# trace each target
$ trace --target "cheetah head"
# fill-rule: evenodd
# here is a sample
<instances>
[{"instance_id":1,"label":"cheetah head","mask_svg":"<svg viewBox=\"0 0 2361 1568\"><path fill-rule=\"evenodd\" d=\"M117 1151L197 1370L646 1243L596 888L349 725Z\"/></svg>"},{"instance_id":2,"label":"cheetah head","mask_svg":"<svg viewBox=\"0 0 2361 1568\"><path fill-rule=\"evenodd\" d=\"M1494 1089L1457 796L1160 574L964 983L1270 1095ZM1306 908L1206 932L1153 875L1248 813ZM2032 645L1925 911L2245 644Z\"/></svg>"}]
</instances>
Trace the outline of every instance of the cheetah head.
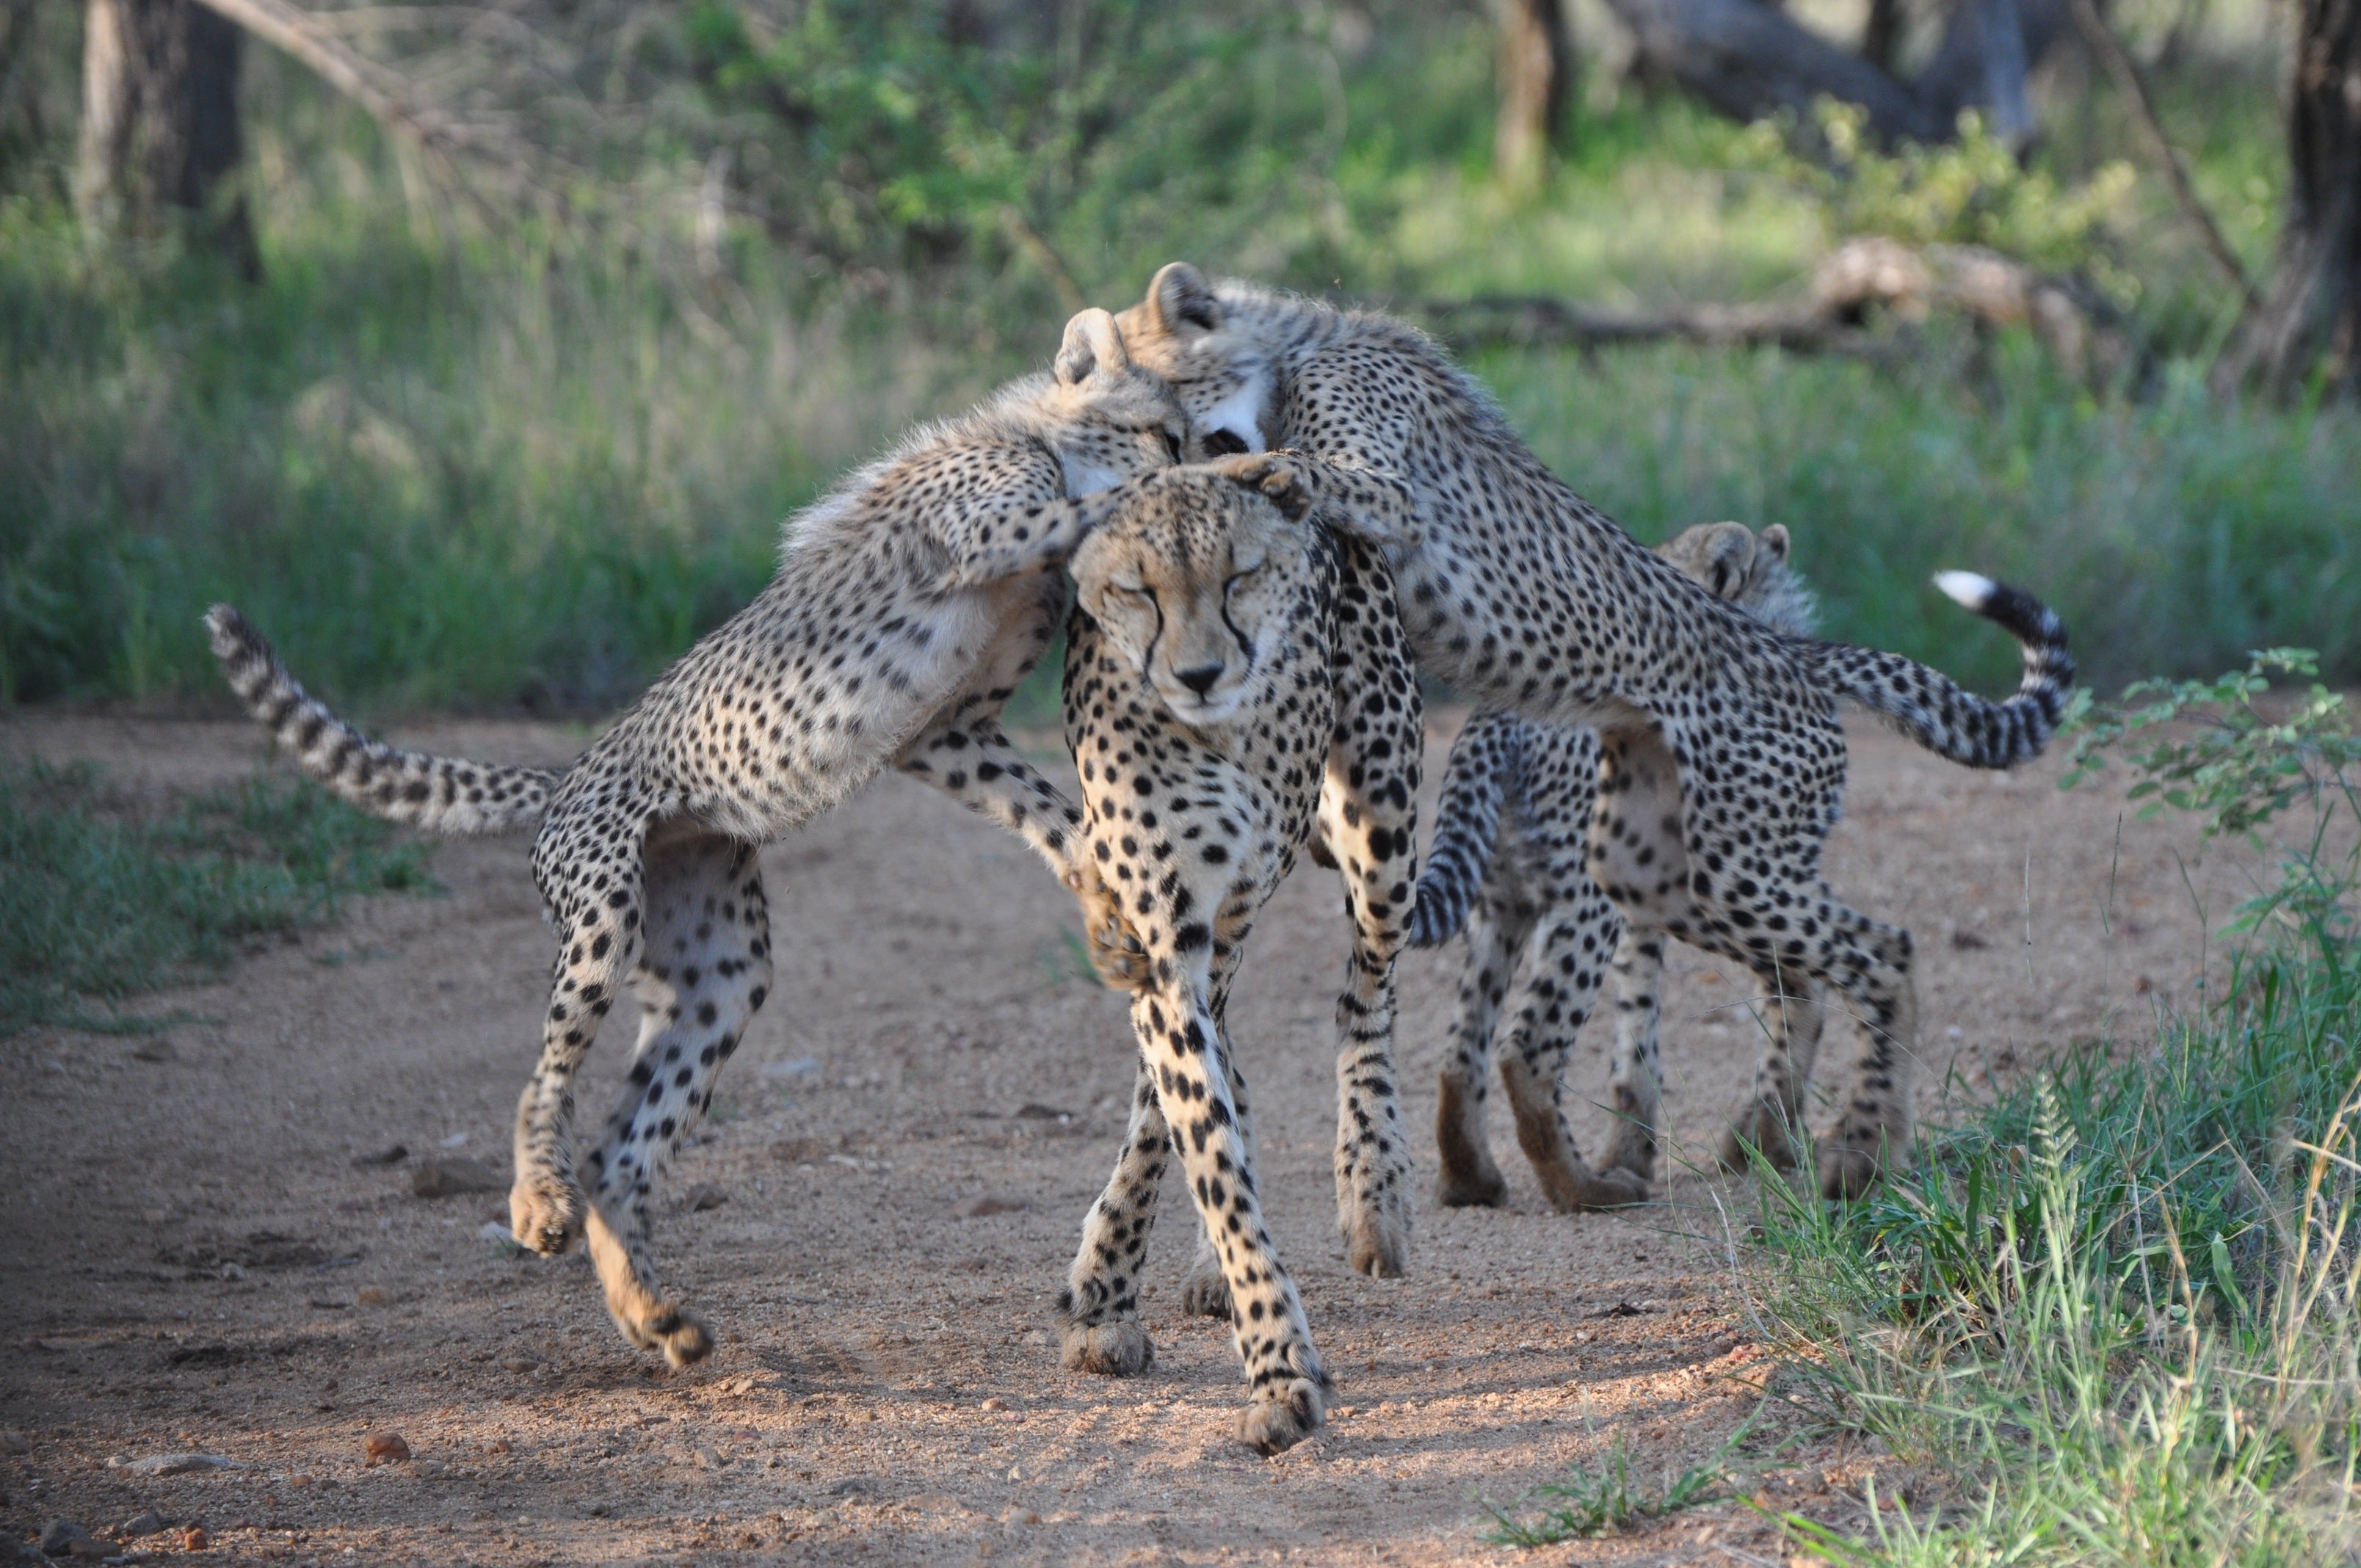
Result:
<instances>
[{"instance_id":1,"label":"cheetah head","mask_svg":"<svg viewBox=\"0 0 2361 1568\"><path fill-rule=\"evenodd\" d=\"M1139 362L1156 370L1178 390L1209 455L1268 450L1279 427L1276 375L1265 348L1235 321L1212 285L1194 267L1175 261L1157 272L1144 299L1116 318L1120 333Z\"/></svg>"},{"instance_id":2,"label":"cheetah head","mask_svg":"<svg viewBox=\"0 0 2361 1568\"><path fill-rule=\"evenodd\" d=\"M1114 513L1088 536L1071 562L1081 605L1131 664L1145 676L1174 717L1193 728L1218 724L1235 716L1254 696L1257 675L1272 670L1295 619L1307 604L1315 569L1310 533L1267 499L1204 469L1178 469L1153 476L1132 488Z\"/></svg>"},{"instance_id":3,"label":"cheetah head","mask_svg":"<svg viewBox=\"0 0 2361 1568\"><path fill-rule=\"evenodd\" d=\"M1734 521L1693 526L1657 547L1656 554L1708 591L1778 630L1797 636L1810 636L1816 617L1816 605L1810 590L1795 576L1790 565L1791 538L1784 524L1772 524L1757 533Z\"/></svg>"},{"instance_id":4,"label":"cheetah head","mask_svg":"<svg viewBox=\"0 0 2361 1568\"><path fill-rule=\"evenodd\" d=\"M1035 405L1063 467L1067 494L1074 498L1104 490L1128 478L1202 455L1202 447L1192 440L1188 418L1170 384L1152 370L1134 362L1112 315L1102 308L1078 313L1067 324L1049 382Z\"/></svg>"}]
</instances>

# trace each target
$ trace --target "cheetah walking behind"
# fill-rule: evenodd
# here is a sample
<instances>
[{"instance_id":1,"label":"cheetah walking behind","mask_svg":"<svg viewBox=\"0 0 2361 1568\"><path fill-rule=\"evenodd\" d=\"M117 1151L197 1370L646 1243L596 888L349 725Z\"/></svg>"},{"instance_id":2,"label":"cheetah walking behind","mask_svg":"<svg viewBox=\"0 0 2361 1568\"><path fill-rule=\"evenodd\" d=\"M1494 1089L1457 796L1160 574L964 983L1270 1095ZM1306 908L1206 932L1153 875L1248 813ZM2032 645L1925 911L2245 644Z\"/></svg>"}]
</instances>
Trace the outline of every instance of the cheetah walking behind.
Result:
<instances>
[{"instance_id":1,"label":"cheetah walking behind","mask_svg":"<svg viewBox=\"0 0 2361 1568\"><path fill-rule=\"evenodd\" d=\"M1563 1212L1641 1202L1654 1174L1661 1099L1657 1001L1665 934L1623 917L1588 872L1598 757L1598 739L1587 727L1535 724L1502 708L1471 714L1449 753L1433 843L1419 886L1411 945L1435 947L1466 930L1470 939L1459 982L1459 1019L1439 1078L1437 1198L1447 1205L1503 1203L1507 1187L1491 1157L1484 1125L1490 1060L1497 1049L1517 1134L1548 1199ZM1812 599L1787 567L1789 533L1778 524L1756 533L1733 521L1691 527L1656 551L1710 592L1784 631L1808 633ZM1605 1160L1595 1172L1573 1144L1562 1104L1564 1068L1596 997L1578 983L1608 952L1616 983L1616 1040L1609 1099L1618 1115ZM1667 795L1644 816L1677 813L1677 792Z\"/></svg>"},{"instance_id":2,"label":"cheetah walking behind","mask_svg":"<svg viewBox=\"0 0 2361 1568\"><path fill-rule=\"evenodd\" d=\"M1324 519L1381 545L1397 577L1405 627L1422 668L1479 701L1543 722L1594 725L1602 749L1591 874L1626 915L1745 965L1763 981L1772 1058L1791 1060L1790 1036L1817 1029L1814 983L1844 999L1858 1033L1839 1120L1817 1150L1819 1185L1830 1196L1855 1196L1910 1144L1917 1010L1908 933L1847 907L1824 881L1819 857L1840 802L1847 756L1836 700L1856 699L1933 750L1972 767L2008 768L2038 753L2059 718L2073 676L2064 632L2056 617L2025 594L1960 574L1949 587L2025 644L2025 676L2013 698L1990 703L1911 659L1789 637L1724 604L1632 540L1532 455L1486 394L1422 334L1398 322L1230 282L1216 286L1176 262L1119 321L1132 352L1179 389L1199 428L1301 453L1300 477ZM1667 798L1646 785L1651 777L1677 782L1678 812L1636 817L1630 803ZM1575 958L1573 982L1595 990L1605 954ZM1784 1124L1784 1111L1764 1100L1754 1124Z\"/></svg>"},{"instance_id":3,"label":"cheetah walking behind","mask_svg":"<svg viewBox=\"0 0 2361 1568\"><path fill-rule=\"evenodd\" d=\"M1154 1353L1137 1315L1139 1277L1165 1164L1179 1160L1218 1265L1219 1282L1199 1297L1226 1309L1251 1393L1238 1436L1264 1453L1286 1448L1323 1423L1329 1382L1261 1215L1250 1113L1225 1015L1229 988L1257 914L1310 837L1317 812L1341 860L1367 861L1367 821L1355 804L1364 790L1404 788L1397 775L1346 777L1354 749L1368 750L1368 715L1418 734L1417 695L1384 565L1370 549L1287 521L1305 504L1281 482L1276 508L1213 469L1180 469L1144 479L1075 555L1078 605L1070 625L1064 698L1067 733L1080 769L1090 850L1137 932L1146 971L1131 1004L1140 1058L1126 1144L1109 1185L1091 1210L1061 1301L1068 1365L1120 1376L1145 1367ZM1389 1158L1402 1140L1380 1111L1395 1098L1389 1049L1354 1035L1373 1014L1371 954L1383 952L1383 1010L1389 1019L1392 937L1360 905L1347 876L1357 948L1339 1024L1345 1024L1343 1142L1361 1148L1360 1166ZM1340 1199L1356 1174L1340 1145Z\"/></svg>"},{"instance_id":4,"label":"cheetah walking behind","mask_svg":"<svg viewBox=\"0 0 2361 1568\"><path fill-rule=\"evenodd\" d=\"M1131 363L1106 312L1084 312L1071 323L1053 374L1020 381L967 417L920 431L793 520L775 578L750 606L698 642L571 767L558 773L421 756L370 743L305 694L257 634L226 605L209 616L215 652L233 687L308 773L362 807L440 832L489 831L539 822L532 867L559 941L539 1058L516 1114L511 1223L522 1244L553 1255L586 1234L611 1316L630 1342L682 1365L710 1350L708 1331L664 1293L648 1241L649 1198L680 1140L708 1104L717 1069L737 1047L772 982L767 905L756 849L835 804L895 760L1026 836L1074 888L1096 889L1074 831L1081 813L1020 761L996 728L1000 706L1053 635L1064 594L1055 570L1115 500L1105 487L1181 459L1189 426L1168 385ZM627 980L642 1008L629 1087L597 1146L577 1167L571 1132L575 1073Z\"/></svg>"}]
</instances>

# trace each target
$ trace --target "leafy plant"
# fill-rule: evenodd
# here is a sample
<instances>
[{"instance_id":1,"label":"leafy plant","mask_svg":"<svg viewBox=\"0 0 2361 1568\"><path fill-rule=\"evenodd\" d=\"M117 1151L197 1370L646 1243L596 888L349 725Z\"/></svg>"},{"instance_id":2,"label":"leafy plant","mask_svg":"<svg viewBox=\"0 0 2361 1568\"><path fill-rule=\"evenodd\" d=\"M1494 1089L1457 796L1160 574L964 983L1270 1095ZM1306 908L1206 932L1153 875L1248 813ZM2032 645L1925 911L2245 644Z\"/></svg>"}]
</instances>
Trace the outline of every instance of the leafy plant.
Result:
<instances>
[{"instance_id":1,"label":"leafy plant","mask_svg":"<svg viewBox=\"0 0 2361 1568\"><path fill-rule=\"evenodd\" d=\"M2258 707L2256 700L2271 690L2271 671L2314 678L2319 656L2311 649L2278 648L2255 652L2246 669L2205 681L2146 680L2127 687L2119 703L2098 703L2079 692L2067 723L2080 733L2060 787L2071 788L2107 767L2109 752L2121 752L2138 777L2127 797L2147 802L2139 814L2146 819L2167 806L2201 815L2204 837L2238 834L2260 849L2257 828L2289 806L2353 787L2347 772L2361 762L2361 737L2355 734L2344 696L2313 680L2306 692L2276 716Z\"/></svg>"},{"instance_id":2,"label":"leafy plant","mask_svg":"<svg viewBox=\"0 0 2361 1568\"><path fill-rule=\"evenodd\" d=\"M1949 243L1981 245L2048 270L2087 274L2124 306L2137 297L2137 282L2114 258L2106 223L2134 188L2136 171L2125 160L2107 161L2080 181L2064 186L2044 170L2023 163L2006 145L1991 135L1973 110L1962 114L1956 141L1937 145L1905 144L1892 152L1880 150L1866 135L1867 114L1859 107L1823 99L1814 111L1817 157L1799 152L1774 122L1759 122L1750 132L1746 148L1756 163L1817 203L1833 237L1880 235L1912 244Z\"/></svg>"}]
</instances>

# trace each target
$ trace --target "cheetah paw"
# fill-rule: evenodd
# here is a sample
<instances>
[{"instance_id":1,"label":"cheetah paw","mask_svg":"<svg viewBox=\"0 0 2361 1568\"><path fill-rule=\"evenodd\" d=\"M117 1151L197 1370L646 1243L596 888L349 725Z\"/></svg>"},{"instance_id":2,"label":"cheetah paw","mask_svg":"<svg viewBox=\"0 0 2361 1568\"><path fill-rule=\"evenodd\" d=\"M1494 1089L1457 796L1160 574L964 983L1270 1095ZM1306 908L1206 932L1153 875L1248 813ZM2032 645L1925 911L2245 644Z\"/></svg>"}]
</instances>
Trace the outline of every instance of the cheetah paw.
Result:
<instances>
[{"instance_id":1,"label":"cheetah paw","mask_svg":"<svg viewBox=\"0 0 2361 1568\"><path fill-rule=\"evenodd\" d=\"M1103 983L1113 990L1136 991L1148 983L1149 967L1147 952L1128 923L1115 894L1093 876L1087 886L1077 889L1089 957Z\"/></svg>"},{"instance_id":2,"label":"cheetah paw","mask_svg":"<svg viewBox=\"0 0 2361 1568\"><path fill-rule=\"evenodd\" d=\"M1724 1133L1719 1150L1719 1161L1722 1170L1741 1174L1752 1167L1751 1150L1757 1153L1775 1169L1791 1170L1797 1163L1800 1131L1784 1108L1770 1099L1758 1099Z\"/></svg>"},{"instance_id":3,"label":"cheetah paw","mask_svg":"<svg viewBox=\"0 0 2361 1568\"><path fill-rule=\"evenodd\" d=\"M1651 1182L1655 1179L1657 1148L1655 1141L1643 1126L1634 1122L1619 1122L1609 1138L1604 1168L1625 1170L1643 1182Z\"/></svg>"},{"instance_id":4,"label":"cheetah paw","mask_svg":"<svg viewBox=\"0 0 2361 1568\"><path fill-rule=\"evenodd\" d=\"M1233 1311L1228 1284L1216 1260L1202 1254L1183 1278L1180 1297L1181 1310L1184 1315L1229 1320Z\"/></svg>"},{"instance_id":5,"label":"cheetah paw","mask_svg":"<svg viewBox=\"0 0 2361 1568\"><path fill-rule=\"evenodd\" d=\"M1500 1171L1488 1164L1472 1171L1455 1169L1446 1164L1438 1174L1435 1190L1436 1201L1445 1207L1502 1207L1507 1201L1507 1186Z\"/></svg>"},{"instance_id":6,"label":"cheetah paw","mask_svg":"<svg viewBox=\"0 0 2361 1568\"><path fill-rule=\"evenodd\" d=\"M638 1349L662 1353L669 1365L678 1370L706 1359L714 1346L710 1332L701 1321L682 1308L666 1303L660 1306L641 1323L626 1322L620 1315L615 1321Z\"/></svg>"},{"instance_id":7,"label":"cheetah paw","mask_svg":"<svg viewBox=\"0 0 2361 1568\"><path fill-rule=\"evenodd\" d=\"M1238 1441L1267 1457L1298 1444L1325 1423L1326 1390L1322 1382L1310 1378L1296 1378L1275 1399L1252 1403L1237 1416L1235 1430Z\"/></svg>"},{"instance_id":8,"label":"cheetah paw","mask_svg":"<svg viewBox=\"0 0 2361 1568\"><path fill-rule=\"evenodd\" d=\"M1309 512L1314 498L1301 455L1282 449L1264 452L1238 454L1220 458L1211 466L1238 485L1257 490L1272 500L1290 520L1300 521Z\"/></svg>"},{"instance_id":9,"label":"cheetah paw","mask_svg":"<svg viewBox=\"0 0 2361 1568\"><path fill-rule=\"evenodd\" d=\"M584 1223L584 1199L578 1188L564 1179L549 1173L530 1174L521 1171L512 1185L510 1199L512 1233L520 1245L542 1255L554 1256L564 1254L581 1234Z\"/></svg>"},{"instance_id":10,"label":"cheetah paw","mask_svg":"<svg viewBox=\"0 0 2361 1568\"><path fill-rule=\"evenodd\" d=\"M1620 1167L1594 1172L1585 1168L1558 1174L1559 1179L1543 1181L1546 1193L1557 1212L1564 1213L1585 1212L1640 1205L1650 1201L1648 1182Z\"/></svg>"},{"instance_id":11,"label":"cheetah paw","mask_svg":"<svg viewBox=\"0 0 2361 1568\"><path fill-rule=\"evenodd\" d=\"M1819 1149L1817 1161L1819 1188L1824 1199L1848 1201L1860 1197L1878 1179L1883 1166L1878 1154L1885 1143L1882 1136L1873 1147L1839 1135Z\"/></svg>"},{"instance_id":12,"label":"cheetah paw","mask_svg":"<svg viewBox=\"0 0 2361 1568\"><path fill-rule=\"evenodd\" d=\"M1096 1324L1070 1323L1064 1328L1062 1364L1067 1369L1115 1376L1137 1375L1154 1362L1153 1343L1137 1320L1122 1319Z\"/></svg>"},{"instance_id":13,"label":"cheetah paw","mask_svg":"<svg viewBox=\"0 0 2361 1568\"><path fill-rule=\"evenodd\" d=\"M1406 1216L1364 1212L1347 1216L1341 1227L1351 1268L1359 1273L1380 1278L1400 1277L1407 1275L1411 1227Z\"/></svg>"}]
</instances>

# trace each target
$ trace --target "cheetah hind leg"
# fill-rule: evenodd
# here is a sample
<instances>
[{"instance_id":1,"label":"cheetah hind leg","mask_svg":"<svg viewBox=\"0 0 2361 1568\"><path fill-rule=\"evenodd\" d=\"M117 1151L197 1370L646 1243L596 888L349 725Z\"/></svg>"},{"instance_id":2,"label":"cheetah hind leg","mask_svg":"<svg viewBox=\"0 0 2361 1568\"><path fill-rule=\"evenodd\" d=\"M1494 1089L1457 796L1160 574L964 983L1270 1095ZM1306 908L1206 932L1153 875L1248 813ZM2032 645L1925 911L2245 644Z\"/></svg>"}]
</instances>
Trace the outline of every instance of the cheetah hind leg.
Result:
<instances>
[{"instance_id":1,"label":"cheetah hind leg","mask_svg":"<svg viewBox=\"0 0 2361 1568\"><path fill-rule=\"evenodd\" d=\"M1527 938L1508 1008L1509 1028L1499 1051L1502 1084L1511 1106L1518 1140L1554 1209L1564 1214L1645 1203L1648 1185L1626 1169L1594 1171L1579 1153L1564 1113L1562 1077L1570 1049L1595 1002L1600 974L1590 966L1620 931L1615 912L1603 896L1595 894L1544 916Z\"/></svg>"},{"instance_id":2,"label":"cheetah hind leg","mask_svg":"<svg viewBox=\"0 0 2361 1568\"><path fill-rule=\"evenodd\" d=\"M1719 1154L1725 1171L1741 1172L1749 1168L1755 1152L1775 1169L1790 1171L1809 1150L1809 1136L1804 1125L1803 1108L1826 1018L1818 989L1794 973L1768 965L1755 972L1763 990L1754 1002L1763 1036L1759 1046L1754 1098L1725 1132Z\"/></svg>"},{"instance_id":3,"label":"cheetah hind leg","mask_svg":"<svg viewBox=\"0 0 2361 1568\"><path fill-rule=\"evenodd\" d=\"M1467 948L1458 984L1459 1013L1455 1039L1439 1075L1436 1135L1438 1160L1436 1201L1445 1207L1499 1207L1507 1201L1507 1184L1489 1150L1485 1112L1494 1036L1500 1007L1532 919L1523 908L1494 905L1489 897L1471 911L1467 923Z\"/></svg>"},{"instance_id":4,"label":"cheetah hind leg","mask_svg":"<svg viewBox=\"0 0 2361 1568\"><path fill-rule=\"evenodd\" d=\"M1619 941L1610 969L1616 980L1616 1047L1609 1087L1615 1120L1609 1138L1605 1167L1625 1170L1647 1182L1655 1179L1662 1125L1662 1075L1659 1034L1664 934L1628 925Z\"/></svg>"},{"instance_id":5,"label":"cheetah hind leg","mask_svg":"<svg viewBox=\"0 0 2361 1568\"><path fill-rule=\"evenodd\" d=\"M601 1281L609 1315L627 1341L642 1351L661 1353L671 1366L680 1369L702 1360L712 1351L713 1340L704 1321L651 1288L643 1270L633 1258L635 1250L609 1221L601 1208L592 1204L586 1212L586 1234L593 1265Z\"/></svg>"},{"instance_id":6,"label":"cheetah hind leg","mask_svg":"<svg viewBox=\"0 0 2361 1568\"><path fill-rule=\"evenodd\" d=\"M593 1201L588 1216L590 1251L610 1315L627 1340L640 1349L659 1352L676 1368L708 1355L714 1342L702 1321L664 1297L650 1239L649 1205L676 1149L709 1104L713 1083L766 998L772 979L767 905L755 850L716 835L676 829L651 839L646 857L643 958L630 978L641 1004L641 1034L623 1094L590 1161Z\"/></svg>"}]
</instances>

